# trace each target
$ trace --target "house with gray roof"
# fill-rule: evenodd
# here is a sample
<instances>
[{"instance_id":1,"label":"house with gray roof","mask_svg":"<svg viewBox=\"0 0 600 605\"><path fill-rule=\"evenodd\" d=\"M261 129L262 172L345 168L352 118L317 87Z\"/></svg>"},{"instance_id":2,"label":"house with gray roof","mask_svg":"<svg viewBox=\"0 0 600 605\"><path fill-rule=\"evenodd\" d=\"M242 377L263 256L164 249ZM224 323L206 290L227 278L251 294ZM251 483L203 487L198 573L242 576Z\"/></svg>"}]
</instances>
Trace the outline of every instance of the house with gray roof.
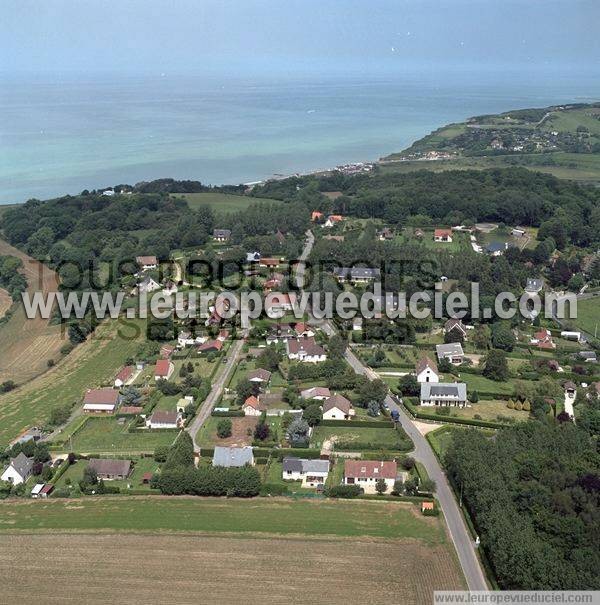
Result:
<instances>
[{"instance_id":1,"label":"house with gray roof","mask_svg":"<svg viewBox=\"0 0 600 605\"><path fill-rule=\"evenodd\" d=\"M421 406L440 406L463 407L468 406L467 397L467 389L465 383L421 383L420 402Z\"/></svg>"},{"instance_id":2,"label":"house with gray roof","mask_svg":"<svg viewBox=\"0 0 600 605\"><path fill-rule=\"evenodd\" d=\"M330 465L328 460L314 459L304 459L292 457L287 457L283 459L283 465L282 476L283 480L302 481L302 487L317 487L324 484L328 475Z\"/></svg>"},{"instance_id":3,"label":"house with gray roof","mask_svg":"<svg viewBox=\"0 0 600 605\"><path fill-rule=\"evenodd\" d=\"M525 289L525 292L532 294L535 293L539 293L543 289L544 285L544 279L540 278L527 278Z\"/></svg>"},{"instance_id":4,"label":"house with gray roof","mask_svg":"<svg viewBox=\"0 0 600 605\"><path fill-rule=\"evenodd\" d=\"M214 229L213 232L213 238L215 241L222 242L226 242L230 240L231 236L231 230L227 229Z\"/></svg>"},{"instance_id":5,"label":"house with gray roof","mask_svg":"<svg viewBox=\"0 0 600 605\"><path fill-rule=\"evenodd\" d=\"M33 458L29 458L21 452L16 457L11 459L9 464L0 477L1 481L8 481L14 485L18 485L25 482L31 476L33 467Z\"/></svg>"},{"instance_id":6,"label":"house with gray roof","mask_svg":"<svg viewBox=\"0 0 600 605\"><path fill-rule=\"evenodd\" d=\"M213 466L232 467L241 467L247 465L255 465L253 454L252 447L248 446L240 447L233 447L215 446L212 463Z\"/></svg>"},{"instance_id":7,"label":"house with gray roof","mask_svg":"<svg viewBox=\"0 0 600 605\"><path fill-rule=\"evenodd\" d=\"M346 267L335 267L333 273L335 278L340 282L364 283L368 283L380 278L380 269L376 269L367 267L354 267L350 268Z\"/></svg>"},{"instance_id":8,"label":"house with gray roof","mask_svg":"<svg viewBox=\"0 0 600 605\"><path fill-rule=\"evenodd\" d=\"M131 460L119 459L102 459L90 458L87 466L94 470L99 479L110 480L122 480L127 479L133 470Z\"/></svg>"},{"instance_id":9,"label":"house with gray roof","mask_svg":"<svg viewBox=\"0 0 600 605\"><path fill-rule=\"evenodd\" d=\"M461 343L448 343L444 344L440 344L436 345L436 352L439 362L446 358L452 365L458 365L462 363L464 359L464 352Z\"/></svg>"}]
</instances>

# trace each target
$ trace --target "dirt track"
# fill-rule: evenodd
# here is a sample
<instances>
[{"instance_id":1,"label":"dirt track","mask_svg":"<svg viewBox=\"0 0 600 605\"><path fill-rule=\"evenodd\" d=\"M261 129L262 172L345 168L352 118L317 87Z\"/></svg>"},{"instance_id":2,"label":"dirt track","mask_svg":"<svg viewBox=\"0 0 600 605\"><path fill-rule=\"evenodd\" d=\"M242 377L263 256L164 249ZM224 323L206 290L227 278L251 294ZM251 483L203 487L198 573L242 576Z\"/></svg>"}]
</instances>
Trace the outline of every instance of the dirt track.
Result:
<instances>
[{"instance_id":1,"label":"dirt track","mask_svg":"<svg viewBox=\"0 0 600 605\"><path fill-rule=\"evenodd\" d=\"M427 547L408 541L382 541L367 539L230 538L199 535L64 534L4 535L0 543L0 580L2 584L2 602L20 603L153 604L241 603L250 604L328 603L335 604L431 604L433 588L460 589L456 564L445 547Z\"/></svg>"}]
</instances>

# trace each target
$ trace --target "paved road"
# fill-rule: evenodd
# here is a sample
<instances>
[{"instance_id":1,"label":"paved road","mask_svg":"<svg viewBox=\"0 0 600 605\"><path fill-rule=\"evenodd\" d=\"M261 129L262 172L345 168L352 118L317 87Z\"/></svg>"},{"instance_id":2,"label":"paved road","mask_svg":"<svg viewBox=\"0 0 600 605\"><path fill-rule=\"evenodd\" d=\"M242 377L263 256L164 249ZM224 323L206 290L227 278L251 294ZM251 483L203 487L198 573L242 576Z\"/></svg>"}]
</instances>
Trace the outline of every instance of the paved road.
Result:
<instances>
[{"instance_id":1,"label":"paved road","mask_svg":"<svg viewBox=\"0 0 600 605\"><path fill-rule=\"evenodd\" d=\"M456 549L469 590L487 590L488 586L476 552L475 546L464 520L461 511L442 468L426 439L419 431L408 414L392 398L389 394L385 400L390 409L397 410L399 414L400 423L415 445L413 455L416 460L423 464L430 478L436 482L436 495L443 511L450 534ZM348 349L345 354L346 359L356 373L365 375L371 380L378 378L377 374L367 367ZM314 243L314 236L308 230L306 245L300 258L301 262L307 260ZM319 322L321 328L330 337L337 332L330 321ZM301 289L303 285L304 263L299 263L296 273L297 283Z\"/></svg>"},{"instance_id":2,"label":"paved road","mask_svg":"<svg viewBox=\"0 0 600 605\"><path fill-rule=\"evenodd\" d=\"M236 340L231 346L228 352L228 360L223 371L220 372L217 379L213 384L210 392L191 424L185 430L191 435L194 445L195 452L199 452L200 448L195 439L197 432L210 415L213 408L238 363L244 342L243 340Z\"/></svg>"}]
</instances>

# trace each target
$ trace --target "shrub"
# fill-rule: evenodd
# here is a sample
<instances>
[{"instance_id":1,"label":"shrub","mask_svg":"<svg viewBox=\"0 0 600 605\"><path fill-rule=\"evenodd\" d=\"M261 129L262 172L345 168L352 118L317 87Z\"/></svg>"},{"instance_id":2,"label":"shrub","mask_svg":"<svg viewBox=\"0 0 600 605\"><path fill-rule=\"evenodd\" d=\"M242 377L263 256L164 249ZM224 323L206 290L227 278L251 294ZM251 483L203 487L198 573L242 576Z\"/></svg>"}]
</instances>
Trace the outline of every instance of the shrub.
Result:
<instances>
[{"instance_id":1,"label":"shrub","mask_svg":"<svg viewBox=\"0 0 600 605\"><path fill-rule=\"evenodd\" d=\"M218 422L217 427L217 434L219 438L226 438L231 436L232 432L232 421L228 418L224 418Z\"/></svg>"},{"instance_id":2,"label":"shrub","mask_svg":"<svg viewBox=\"0 0 600 605\"><path fill-rule=\"evenodd\" d=\"M516 408L515 407L515 404L513 400L511 398L507 403L507 408L512 409Z\"/></svg>"},{"instance_id":3,"label":"shrub","mask_svg":"<svg viewBox=\"0 0 600 605\"><path fill-rule=\"evenodd\" d=\"M359 496L364 491L361 487L357 485L337 485L325 489L324 493L326 497L337 498L355 498Z\"/></svg>"},{"instance_id":4,"label":"shrub","mask_svg":"<svg viewBox=\"0 0 600 605\"><path fill-rule=\"evenodd\" d=\"M169 451L169 446L157 446L154 451L154 460L159 463L162 463L166 461Z\"/></svg>"}]
</instances>

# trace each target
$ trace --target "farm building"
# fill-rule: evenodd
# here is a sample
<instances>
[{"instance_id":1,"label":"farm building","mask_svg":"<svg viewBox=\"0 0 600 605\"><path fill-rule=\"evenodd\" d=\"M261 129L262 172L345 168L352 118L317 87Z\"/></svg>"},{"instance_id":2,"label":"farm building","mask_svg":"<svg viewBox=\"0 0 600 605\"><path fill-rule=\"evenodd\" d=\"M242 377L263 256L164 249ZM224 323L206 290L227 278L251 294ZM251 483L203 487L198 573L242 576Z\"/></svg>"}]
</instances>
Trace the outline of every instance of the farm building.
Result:
<instances>
[{"instance_id":1,"label":"farm building","mask_svg":"<svg viewBox=\"0 0 600 605\"><path fill-rule=\"evenodd\" d=\"M91 389L86 392L83 403L83 412L89 414L109 414L113 413L118 405L120 399L119 390L107 387L106 388L96 389Z\"/></svg>"},{"instance_id":2,"label":"farm building","mask_svg":"<svg viewBox=\"0 0 600 605\"><path fill-rule=\"evenodd\" d=\"M111 459L101 459L93 458L88 461L88 466L94 470L99 479L112 480L120 480L128 478L131 472L132 468L131 460Z\"/></svg>"}]
</instances>

